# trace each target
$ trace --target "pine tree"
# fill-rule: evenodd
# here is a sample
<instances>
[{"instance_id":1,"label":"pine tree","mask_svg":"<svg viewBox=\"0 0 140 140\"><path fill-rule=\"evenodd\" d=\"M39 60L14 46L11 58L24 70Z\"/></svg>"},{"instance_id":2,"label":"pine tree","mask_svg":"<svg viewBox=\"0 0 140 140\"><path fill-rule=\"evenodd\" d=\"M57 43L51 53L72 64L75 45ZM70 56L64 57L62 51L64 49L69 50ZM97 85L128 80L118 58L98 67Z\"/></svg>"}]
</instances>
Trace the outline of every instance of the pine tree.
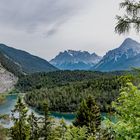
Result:
<instances>
[{"instance_id":1,"label":"pine tree","mask_svg":"<svg viewBox=\"0 0 140 140\"><path fill-rule=\"evenodd\" d=\"M77 112L76 118L74 122L75 127L76 126L80 126L81 127L86 126L88 128L88 132L93 135L95 135L95 133L99 132L101 123L101 119L100 110L95 101L91 96L90 96L85 99L87 100L83 100L80 106L78 111Z\"/></svg>"},{"instance_id":2,"label":"pine tree","mask_svg":"<svg viewBox=\"0 0 140 140\"><path fill-rule=\"evenodd\" d=\"M44 114L44 118L41 119L43 120L42 125L43 125L41 131L41 138L42 136L44 140L49 140L49 138L51 134L51 129L52 125L51 118L49 116L49 110L48 103L49 102L45 101L42 106L42 107Z\"/></svg>"},{"instance_id":3,"label":"pine tree","mask_svg":"<svg viewBox=\"0 0 140 140\"><path fill-rule=\"evenodd\" d=\"M68 128L64 120L63 119L59 121L59 124L58 122L56 126L55 124L55 128L54 126L53 129L51 131L51 136L48 138L51 140L66 140L66 137L65 136Z\"/></svg>"},{"instance_id":4,"label":"pine tree","mask_svg":"<svg viewBox=\"0 0 140 140\"><path fill-rule=\"evenodd\" d=\"M138 32L140 31L140 1L136 2L138 1L132 0L134 1L128 0L124 0L121 4L120 2L120 7L123 8L125 8L126 12L126 13L123 17L121 16L117 16L117 20L118 20L117 24L115 28L115 31L120 34L127 32L130 32L128 31L132 28L130 27L134 27L137 33Z\"/></svg>"},{"instance_id":5,"label":"pine tree","mask_svg":"<svg viewBox=\"0 0 140 140\"><path fill-rule=\"evenodd\" d=\"M38 140L40 136L39 133L40 128L39 127L38 122L39 124L38 119L34 114L35 113L31 113L31 115L29 115L28 122L30 125L30 140Z\"/></svg>"},{"instance_id":6,"label":"pine tree","mask_svg":"<svg viewBox=\"0 0 140 140\"><path fill-rule=\"evenodd\" d=\"M12 110L12 120L14 124L11 128L10 131L10 136L11 140L28 140L29 138L29 126L27 122L27 111L28 111L26 107L22 102L21 98L19 98L16 105L15 104L15 108L16 109Z\"/></svg>"},{"instance_id":7,"label":"pine tree","mask_svg":"<svg viewBox=\"0 0 140 140\"><path fill-rule=\"evenodd\" d=\"M67 130L67 127L65 121L62 119L60 122L60 129L59 130L61 139L64 140L65 140L65 134Z\"/></svg>"}]
</instances>

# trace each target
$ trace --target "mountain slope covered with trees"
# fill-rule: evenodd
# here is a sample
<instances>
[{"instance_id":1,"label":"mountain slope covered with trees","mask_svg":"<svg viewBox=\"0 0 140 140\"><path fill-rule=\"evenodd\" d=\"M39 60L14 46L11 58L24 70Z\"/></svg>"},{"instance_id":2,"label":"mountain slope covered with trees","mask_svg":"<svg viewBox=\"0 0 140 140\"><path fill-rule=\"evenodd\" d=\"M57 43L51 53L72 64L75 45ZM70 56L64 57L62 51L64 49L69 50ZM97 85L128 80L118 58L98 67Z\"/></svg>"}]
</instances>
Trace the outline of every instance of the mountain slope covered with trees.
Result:
<instances>
[{"instance_id":1,"label":"mountain slope covered with trees","mask_svg":"<svg viewBox=\"0 0 140 140\"><path fill-rule=\"evenodd\" d=\"M0 44L0 61L3 66L13 73L17 75L24 74L29 74L39 72L45 72L54 71L59 70L50 64L50 63L43 59L36 56L34 56L24 51L20 50L10 47L7 46L3 44Z\"/></svg>"}]
</instances>

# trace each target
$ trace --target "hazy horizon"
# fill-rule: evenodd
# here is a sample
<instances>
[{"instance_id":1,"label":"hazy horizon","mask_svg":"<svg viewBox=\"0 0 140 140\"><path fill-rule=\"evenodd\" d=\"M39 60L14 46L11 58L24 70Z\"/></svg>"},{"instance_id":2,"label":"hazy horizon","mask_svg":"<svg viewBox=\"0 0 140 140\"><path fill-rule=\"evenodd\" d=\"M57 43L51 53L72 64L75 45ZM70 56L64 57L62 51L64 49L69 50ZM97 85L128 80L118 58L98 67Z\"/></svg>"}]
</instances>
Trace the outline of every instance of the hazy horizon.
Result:
<instances>
[{"instance_id":1,"label":"hazy horizon","mask_svg":"<svg viewBox=\"0 0 140 140\"><path fill-rule=\"evenodd\" d=\"M0 42L9 46L19 49L24 50L34 55L36 55L49 61L51 59L55 57L60 51L69 50L78 50L87 51L91 53L96 53L101 56L105 55L107 51L119 47L125 38L129 37L139 42L140 42L139 34L135 34L132 30L131 34L125 35L119 35L114 32L114 28L116 23L115 15L123 13L119 8L119 4L122 0L110 0L106 1L96 0L70 0L72 1L66 0L30 0L31 1L25 0L26 1L18 0L14 0L10 1L6 0L0 0L1 3L0 8L0 31Z\"/></svg>"}]
</instances>

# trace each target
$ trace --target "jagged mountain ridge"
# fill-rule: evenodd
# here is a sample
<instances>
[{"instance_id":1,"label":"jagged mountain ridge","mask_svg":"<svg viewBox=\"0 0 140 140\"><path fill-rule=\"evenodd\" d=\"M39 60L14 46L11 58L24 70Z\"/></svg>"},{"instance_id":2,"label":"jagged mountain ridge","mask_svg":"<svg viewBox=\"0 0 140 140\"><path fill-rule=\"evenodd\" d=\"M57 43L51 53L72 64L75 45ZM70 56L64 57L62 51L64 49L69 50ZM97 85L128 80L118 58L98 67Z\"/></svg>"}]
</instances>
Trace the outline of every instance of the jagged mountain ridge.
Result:
<instances>
[{"instance_id":1,"label":"jagged mountain ridge","mask_svg":"<svg viewBox=\"0 0 140 140\"><path fill-rule=\"evenodd\" d=\"M101 60L101 57L94 53L92 54L88 53L90 52L84 51L80 51L70 50L66 50L68 51L61 52L53 59L50 61L51 64L60 69L65 70L87 70L89 69L96 64Z\"/></svg>"},{"instance_id":2,"label":"jagged mountain ridge","mask_svg":"<svg viewBox=\"0 0 140 140\"><path fill-rule=\"evenodd\" d=\"M58 70L58 69L53 66L47 61L43 59L36 56L30 54L24 51L20 50L7 46L3 44L0 44L0 63L5 67L3 68L9 69L7 70L15 74L20 72L28 74L38 72L46 72Z\"/></svg>"},{"instance_id":3,"label":"jagged mountain ridge","mask_svg":"<svg viewBox=\"0 0 140 140\"><path fill-rule=\"evenodd\" d=\"M92 68L92 70L103 71L110 71L125 70L129 70L133 67L140 67L140 43L137 42L130 38L127 38L121 45L121 46L115 49L110 51L107 53L106 54L99 63Z\"/></svg>"}]
</instances>

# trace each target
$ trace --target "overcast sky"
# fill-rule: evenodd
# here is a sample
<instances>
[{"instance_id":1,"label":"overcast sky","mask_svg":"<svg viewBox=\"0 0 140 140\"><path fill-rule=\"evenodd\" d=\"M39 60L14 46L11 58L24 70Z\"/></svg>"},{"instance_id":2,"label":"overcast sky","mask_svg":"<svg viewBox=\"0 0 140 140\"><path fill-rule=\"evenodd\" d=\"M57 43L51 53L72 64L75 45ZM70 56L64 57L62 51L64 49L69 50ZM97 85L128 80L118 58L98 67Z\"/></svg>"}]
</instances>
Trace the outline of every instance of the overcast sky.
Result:
<instances>
[{"instance_id":1,"label":"overcast sky","mask_svg":"<svg viewBox=\"0 0 140 140\"><path fill-rule=\"evenodd\" d=\"M114 28L116 23L115 16L122 13L119 9L119 4L121 0L0 0L0 42L13 47L20 49L25 50L33 54L49 60L61 51L69 49L80 50L84 50L88 51L92 53L95 52L99 55L103 56L108 50L118 47L126 37L130 37L138 41L140 41L139 35L133 33L126 35L119 35L114 33Z\"/></svg>"}]
</instances>

